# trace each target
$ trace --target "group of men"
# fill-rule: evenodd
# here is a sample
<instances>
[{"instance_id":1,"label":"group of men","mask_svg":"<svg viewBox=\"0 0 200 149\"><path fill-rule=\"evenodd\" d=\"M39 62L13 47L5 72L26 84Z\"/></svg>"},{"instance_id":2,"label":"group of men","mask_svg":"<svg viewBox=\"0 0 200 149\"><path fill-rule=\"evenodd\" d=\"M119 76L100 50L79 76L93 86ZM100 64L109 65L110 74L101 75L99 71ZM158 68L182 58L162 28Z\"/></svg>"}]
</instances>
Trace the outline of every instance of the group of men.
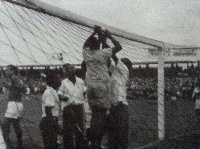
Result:
<instances>
[{"instance_id":1,"label":"group of men","mask_svg":"<svg viewBox=\"0 0 200 149\"><path fill-rule=\"evenodd\" d=\"M83 47L83 55L85 68L86 72L85 81L87 87L87 91L88 99L91 109L92 113L91 124L91 131L90 135L92 136L91 143L91 148L100 148L102 141L102 139L105 134L107 127L108 137L108 145L110 149L124 148L128 148L128 112L126 96L126 84L128 80L129 76L129 72L132 68L132 65L129 59L126 58L120 59L115 55L122 50L120 43L112 37L110 32L107 30L102 30L100 26L95 26L94 31L90 37L86 41ZM114 47L111 49L107 43L107 37L113 43Z\"/></svg>"},{"instance_id":2,"label":"group of men","mask_svg":"<svg viewBox=\"0 0 200 149\"><path fill-rule=\"evenodd\" d=\"M109 149L128 149L128 124L129 118L128 107L128 103L126 99L126 85L129 78L129 72L132 68L132 65L129 59L125 58L120 59L115 55L122 50L120 43L113 38L108 30L102 30L100 26L95 26L92 34L86 41L83 47L83 56L84 60L82 64L82 69L85 73L85 80L76 77L75 67L70 64L63 64L63 71L64 77L62 81L56 74L46 74L46 85L47 87L42 97L42 118L40 123L40 127L43 139L44 145L46 149L54 149L58 148L57 135L60 134L63 136L63 148L66 149L86 149L84 148L98 149L102 148L102 139L105 134L108 133L108 145ZM9 76L9 82L5 83L8 90L9 98L8 106L6 112L2 125L3 135L7 146L9 146L9 130L10 124L13 124L17 137L17 148L22 149L22 131L20 125L20 120L23 107L21 99L24 88L23 83L17 75L17 68L10 64L7 68L7 73ZM111 40L114 45L111 49L107 43L107 38ZM60 118L62 114L62 127L59 126L58 122ZM91 122L86 113L91 110ZM87 123L87 127L83 126Z\"/></svg>"}]
</instances>

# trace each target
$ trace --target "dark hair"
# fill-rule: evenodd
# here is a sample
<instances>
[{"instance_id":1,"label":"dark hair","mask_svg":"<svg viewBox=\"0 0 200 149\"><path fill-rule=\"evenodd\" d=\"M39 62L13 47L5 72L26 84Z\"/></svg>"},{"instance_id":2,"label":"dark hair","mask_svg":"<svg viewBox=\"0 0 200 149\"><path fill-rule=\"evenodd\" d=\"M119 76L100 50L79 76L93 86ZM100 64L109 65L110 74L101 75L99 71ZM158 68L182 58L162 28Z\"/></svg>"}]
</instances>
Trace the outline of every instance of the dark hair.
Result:
<instances>
[{"instance_id":1,"label":"dark hair","mask_svg":"<svg viewBox=\"0 0 200 149\"><path fill-rule=\"evenodd\" d=\"M127 58L122 58L121 61L126 65L130 72L132 69L132 62Z\"/></svg>"},{"instance_id":2,"label":"dark hair","mask_svg":"<svg viewBox=\"0 0 200 149\"><path fill-rule=\"evenodd\" d=\"M90 49L91 50L96 50L100 48L100 44L97 38L96 37L92 37L88 40L87 45Z\"/></svg>"},{"instance_id":3,"label":"dark hair","mask_svg":"<svg viewBox=\"0 0 200 149\"><path fill-rule=\"evenodd\" d=\"M11 68L11 69L14 73L16 76L18 73L18 68L16 66L12 65L8 65L7 67Z\"/></svg>"},{"instance_id":4,"label":"dark hair","mask_svg":"<svg viewBox=\"0 0 200 149\"><path fill-rule=\"evenodd\" d=\"M71 64L67 63L63 65L63 69L68 69L69 66L71 66Z\"/></svg>"},{"instance_id":5,"label":"dark hair","mask_svg":"<svg viewBox=\"0 0 200 149\"><path fill-rule=\"evenodd\" d=\"M68 70L70 68L68 67L73 67L75 70L75 67L71 64L67 63L63 65L63 69Z\"/></svg>"},{"instance_id":6,"label":"dark hair","mask_svg":"<svg viewBox=\"0 0 200 149\"><path fill-rule=\"evenodd\" d=\"M59 78L58 75L51 73L50 73L46 75L46 81L47 85L55 89L57 89L59 86L60 88L61 82Z\"/></svg>"}]
</instances>

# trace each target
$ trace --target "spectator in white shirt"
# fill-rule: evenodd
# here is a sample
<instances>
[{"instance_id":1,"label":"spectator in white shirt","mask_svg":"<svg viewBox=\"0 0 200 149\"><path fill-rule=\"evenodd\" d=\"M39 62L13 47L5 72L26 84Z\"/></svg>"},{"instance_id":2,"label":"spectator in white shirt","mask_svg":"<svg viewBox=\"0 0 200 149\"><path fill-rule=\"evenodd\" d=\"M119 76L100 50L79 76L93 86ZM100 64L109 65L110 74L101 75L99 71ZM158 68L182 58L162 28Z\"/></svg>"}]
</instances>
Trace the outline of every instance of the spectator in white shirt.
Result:
<instances>
[{"instance_id":1,"label":"spectator in white shirt","mask_svg":"<svg viewBox=\"0 0 200 149\"><path fill-rule=\"evenodd\" d=\"M112 86L111 84L112 89L112 93L113 101L115 101L115 104L111 107L110 111L108 131L109 147L109 149L127 149L128 147L128 134L129 124L128 126L129 120L129 109L127 99L127 83L129 79L129 73L132 69L132 64L130 60L126 58L121 58L123 59L118 60L117 56L115 60L116 65L113 72L112 73Z\"/></svg>"},{"instance_id":2,"label":"spectator in white shirt","mask_svg":"<svg viewBox=\"0 0 200 149\"><path fill-rule=\"evenodd\" d=\"M75 148L80 149L85 148L85 144L83 126L84 128L83 119L83 105L85 101L85 96L84 98L87 89L85 85L83 80L75 76L75 67L70 64L66 64L64 65L63 66L63 74L65 78L62 82L58 92L59 96L59 99L63 102L61 103L63 122L63 138L64 148L67 149ZM73 139L75 135L75 147Z\"/></svg>"},{"instance_id":3,"label":"spectator in white shirt","mask_svg":"<svg viewBox=\"0 0 200 149\"><path fill-rule=\"evenodd\" d=\"M43 140L45 148L46 149L55 149L58 147L57 142L57 135L59 134L60 130L60 128L58 124L58 118L60 113L59 104L59 100L58 95L56 90L58 89L60 85L60 81L58 77L56 75L52 74L48 74L46 78L47 87L42 97L42 119L40 124L40 128L42 133Z\"/></svg>"},{"instance_id":4,"label":"spectator in white shirt","mask_svg":"<svg viewBox=\"0 0 200 149\"><path fill-rule=\"evenodd\" d=\"M17 146L18 148L22 148L22 130L20 125L20 121L23 109L22 98L22 93L25 93L26 91L25 87L22 80L21 79L18 75L18 69L17 67L12 65L8 65L6 68L6 73L7 79L4 83L4 85L7 91L6 93L8 97L8 104L7 109L5 114L5 118L3 120L2 124L2 128L4 139L8 148L10 145L9 136L10 128L11 124L12 124L16 133L17 139Z\"/></svg>"}]
</instances>

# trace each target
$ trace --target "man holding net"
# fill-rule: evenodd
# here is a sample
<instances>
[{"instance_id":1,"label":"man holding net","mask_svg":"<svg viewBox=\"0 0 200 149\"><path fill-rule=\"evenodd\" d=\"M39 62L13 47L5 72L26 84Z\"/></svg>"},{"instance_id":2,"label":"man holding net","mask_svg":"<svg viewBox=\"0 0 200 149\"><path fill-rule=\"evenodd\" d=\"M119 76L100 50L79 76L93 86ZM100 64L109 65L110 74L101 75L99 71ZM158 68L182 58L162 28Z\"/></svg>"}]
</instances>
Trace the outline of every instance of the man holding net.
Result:
<instances>
[{"instance_id":1,"label":"man holding net","mask_svg":"<svg viewBox=\"0 0 200 149\"><path fill-rule=\"evenodd\" d=\"M5 114L5 118L3 120L2 125L3 135L7 146L8 148L10 146L9 135L11 123L13 125L17 138L17 148L21 149L22 147L22 130L20 125L20 121L23 109L22 98L22 93L25 93L26 91L25 87L23 83L23 82L18 75L18 68L13 65L8 65L6 68L6 74L7 78L6 83L5 81L3 85L7 90L8 100L8 104L7 109Z\"/></svg>"},{"instance_id":2,"label":"man holding net","mask_svg":"<svg viewBox=\"0 0 200 149\"><path fill-rule=\"evenodd\" d=\"M119 52L122 48L119 42L114 39L111 35L109 31L103 31L99 26L95 26L94 31L91 36L87 39L83 47L83 55L87 70L85 79L86 83L88 89L87 90L88 100L91 107L92 112L91 127L91 134L92 138L91 142L92 144L92 148L100 148L103 135L105 134L106 114L112 103L110 96L111 84L111 78L109 74L108 67L108 62L112 56ZM112 48L108 48L100 49L100 45L102 44L104 46L106 42L106 38L110 39L114 45L114 47ZM98 39L93 36L98 35Z\"/></svg>"},{"instance_id":3,"label":"man holding net","mask_svg":"<svg viewBox=\"0 0 200 149\"><path fill-rule=\"evenodd\" d=\"M127 87L127 83L129 79L129 75L131 70L132 70L132 65L131 61L127 58L118 59L115 55L115 65L110 67L114 69L112 69L111 71L112 75L111 74L112 80L112 86L111 84L112 90L112 95L113 101L118 101L114 104L113 104L110 110L108 130L108 135L109 139L108 143L109 145L109 149L127 149L128 147L128 138L129 118L129 109L127 99L127 90L126 92Z\"/></svg>"}]
</instances>

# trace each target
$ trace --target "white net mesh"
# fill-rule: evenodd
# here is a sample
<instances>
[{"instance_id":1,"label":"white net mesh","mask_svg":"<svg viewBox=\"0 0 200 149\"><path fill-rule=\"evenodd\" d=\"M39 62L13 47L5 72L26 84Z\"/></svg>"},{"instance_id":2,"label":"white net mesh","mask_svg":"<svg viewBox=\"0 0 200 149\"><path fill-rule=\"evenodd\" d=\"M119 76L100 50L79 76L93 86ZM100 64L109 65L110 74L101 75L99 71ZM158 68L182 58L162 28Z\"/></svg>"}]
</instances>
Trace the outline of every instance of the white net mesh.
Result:
<instances>
[{"instance_id":1,"label":"white net mesh","mask_svg":"<svg viewBox=\"0 0 200 149\"><path fill-rule=\"evenodd\" d=\"M0 14L1 18L0 23L0 32L1 36L0 41L0 51L1 55L0 60L0 66L5 66L11 64L26 68L21 70L21 74L26 77L36 74L37 77L40 76L41 68L38 67L57 67L51 71L55 71L61 74L59 66L65 63L71 63L77 66L83 61L82 48L85 41L93 31L92 29L83 25L75 23L72 21L65 21L53 15L48 15L40 9L23 0L13 0L7 1L1 0L0 5ZM156 141L158 137L158 103L157 105L158 94L157 90L158 74L157 66L158 58L157 48L152 46L117 36L113 36L121 43L123 49L118 55L119 58L128 57L134 65L133 71L131 75L131 84L128 89L128 100L130 107L130 128L129 138L131 147L141 146ZM24 133L23 138L28 146L33 145L42 147L41 134L39 131L38 125L41 115L41 94L32 95L28 98L36 100L24 100L25 111L23 117L23 129ZM165 57L165 62L178 61L184 61L196 62L199 55L198 50L194 49L194 51L198 54L189 56L173 56L175 47L167 45ZM171 132L180 131L168 121L168 117L176 119L177 115L175 117L170 113L167 118L167 122L166 126L171 125L165 130ZM30 80L26 79L30 84L34 84L33 88L40 84L33 78ZM1 109L2 116L7 104L2 100ZM144 65L148 64L152 66L151 68ZM170 108L175 105L169 105L172 103L168 103ZM31 67L34 67L34 69L27 70ZM169 82L168 77L165 82ZM171 137L178 134L174 133ZM1 98L5 98L3 94ZM47 71L46 69L41 71Z\"/></svg>"}]
</instances>

